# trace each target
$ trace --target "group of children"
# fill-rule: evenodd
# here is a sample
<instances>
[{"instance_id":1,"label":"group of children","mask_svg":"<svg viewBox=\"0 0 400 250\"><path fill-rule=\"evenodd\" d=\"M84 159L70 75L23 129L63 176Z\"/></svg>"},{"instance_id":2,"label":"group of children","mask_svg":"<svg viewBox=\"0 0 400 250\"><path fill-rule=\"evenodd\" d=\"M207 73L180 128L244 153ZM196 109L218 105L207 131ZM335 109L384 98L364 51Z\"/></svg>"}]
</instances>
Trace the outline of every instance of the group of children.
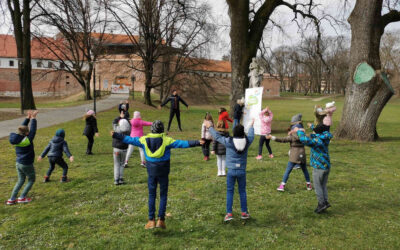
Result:
<instances>
[{"instance_id":1,"label":"group of children","mask_svg":"<svg viewBox=\"0 0 400 250\"><path fill-rule=\"evenodd\" d=\"M146 167L148 175L149 209L148 222L144 228L149 229L157 227L166 229L165 218L168 192L171 149L201 146L204 156L204 160L209 160L211 143L212 147L211 154L217 155L218 176L226 176L227 188L225 222L233 219L232 207L235 183L238 183L241 208L241 218L246 219L250 218L247 206L246 181L246 173L248 150L254 139L254 118L246 136L244 126L240 122L244 104L243 100L238 100L238 107L235 106L235 125L232 130L234 136L229 136L229 122L233 122L224 108L219 109L218 121L215 125L210 113L206 114L201 130L201 140L186 141L173 139L164 133L164 124L158 120L151 123L141 120L140 112L134 111L133 119L129 120L129 103L121 103L118 108L119 116L113 120L112 142L114 161L114 184L119 185L124 183L123 176L123 171L135 146L139 149L141 158L141 165ZM270 159L274 157L269 144L270 140L285 143L290 143L289 160L282 182L278 188L279 191L284 191L290 173L295 166L299 166L303 171L306 181L307 190L312 190L309 174L306 167L306 156L304 146L311 146L311 155L310 159L313 170L313 182L318 201L318 205L314 212L320 213L329 207L327 188L327 183L330 170L330 161L328 148L332 135L329 131L332 123L332 115L335 110L334 103L329 103L324 110L316 106L315 113L317 118L315 124L308 124L314 130L310 136L306 136L302 121L302 115L298 114L292 117L287 137L279 138L271 135L271 124L273 117L273 113L268 107L260 112L261 130L258 159L262 159L262 149L265 144L269 152ZM10 143L16 146L18 181L7 204L24 203L32 201L26 196L35 181L33 140L36 132L36 119L37 111L29 111L27 117L19 128L17 133L10 133ZM60 128L38 159L39 160L48 155L50 166L44 181L48 182L54 167L58 163L63 169L62 182L68 181L67 175L68 167L62 157L64 151L72 163L74 159L64 138L66 132ZM93 139L94 135L98 135L96 117L93 111L89 110L85 116L86 125L83 133L88 139L87 154L92 154ZM155 203L158 184L160 188L160 201L157 224L155 220ZM23 184L27 176L29 181L18 200L17 195ZM143 131L143 126L151 126L151 133L144 136ZM30 129L26 126L31 122ZM227 175L224 169L228 169Z\"/></svg>"}]
</instances>

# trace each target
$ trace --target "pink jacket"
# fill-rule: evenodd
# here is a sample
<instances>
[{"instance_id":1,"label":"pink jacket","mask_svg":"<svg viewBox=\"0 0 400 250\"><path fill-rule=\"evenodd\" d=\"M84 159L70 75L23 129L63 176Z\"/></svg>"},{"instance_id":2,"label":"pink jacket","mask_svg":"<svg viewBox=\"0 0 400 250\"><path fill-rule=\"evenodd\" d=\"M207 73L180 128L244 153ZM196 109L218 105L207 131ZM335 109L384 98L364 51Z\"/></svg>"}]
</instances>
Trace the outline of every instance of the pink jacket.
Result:
<instances>
[{"instance_id":1,"label":"pink jacket","mask_svg":"<svg viewBox=\"0 0 400 250\"><path fill-rule=\"evenodd\" d=\"M326 112L326 115L323 120L323 124L327 126L331 126L332 124L332 119L333 113L336 111L336 107L334 106L330 108L326 108L324 111L325 114Z\"/></svg>"},{"instance_id":2,"label":"pink jacket","mask_svg":"<svg viewBox=\"0 0 400 250\"><path fill-rule=\"evenodd\" d=\"M261 133L262 135L266 135L271 133L271 124L273 119L273 115L272 111L268 109L263 109L259 114L260 119L261 123ZM269 112L269 116L265 116L264 114L268 111Z\"/></svg>"},{"instance_id":3,"label":"pink jacket","mask_svg":"<svg viewBox=\"0 0 400 250\"><path fill-rule=\"evenodd\" d=\"M144 121L140 118L135 118L130 120L131 126L131 132L130 136L133 137L140 137L144 135L143 128L143 126L150 126L153 124L150 122Z\"/></svg>"}]
</instances>

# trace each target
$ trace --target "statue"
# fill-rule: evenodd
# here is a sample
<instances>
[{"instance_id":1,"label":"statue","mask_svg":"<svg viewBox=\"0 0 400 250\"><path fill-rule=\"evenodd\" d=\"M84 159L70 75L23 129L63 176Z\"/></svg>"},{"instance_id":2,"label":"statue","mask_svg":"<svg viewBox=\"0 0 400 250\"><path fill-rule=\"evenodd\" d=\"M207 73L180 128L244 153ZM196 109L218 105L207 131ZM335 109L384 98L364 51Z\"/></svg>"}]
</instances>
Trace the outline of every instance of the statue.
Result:
<instances>
[{"instance_id":1,"label":"statue","mask_svg":"<svg viewBox=\"0 0 400 250\"><path fill-rule=\"evenodd\" d=\"M251 88L260 87L263 76L264 70L256 61L256 57L252 58L252 61L249 67L250 71L248 77L249 75L250 80L249 81L249 88Z\"/></svg>"}]
</instances>

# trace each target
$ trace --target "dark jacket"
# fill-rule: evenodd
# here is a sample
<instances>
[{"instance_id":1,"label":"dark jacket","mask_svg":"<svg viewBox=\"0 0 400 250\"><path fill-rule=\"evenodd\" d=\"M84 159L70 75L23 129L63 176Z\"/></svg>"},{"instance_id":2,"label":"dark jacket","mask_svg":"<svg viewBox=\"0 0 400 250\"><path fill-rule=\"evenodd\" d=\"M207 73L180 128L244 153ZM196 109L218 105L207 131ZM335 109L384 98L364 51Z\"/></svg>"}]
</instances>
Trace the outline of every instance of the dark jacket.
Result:
<instances>
[{"instance_id":1,"label":"dark jacket","mask_svg":"<svg viewBox=\"0 0 400 250\"><path fill-rule=\"evenodd\" d=\"M48 145L44 150L41 155L42 159L43 158L47 155L49 157L55 157L59 158L63 156L63 153L64 151L68 158L72 156L72 155L69 150L67 142L65 141L63 137L59 136L54 136L51 140Z\"/></svg>"},{"instance_id":2,"label":"dark jacket","mask_svg":"<svg viewBox=\"0 0 400 250\"><path fill-rule=\"evenodd\" d=\"M118 107L119 113L122 111L122 105L125 105L126 107L126 111L130 110L129 109L129 103L121 103L121 105L120 103Z\"/></svg>"},{"instance_id":3,"label":"dark jacket","mask_svg":"<svg viewBox=\"0 0 400 250\"><path fill-rule=\"evenodd\" d=\"M235 104L234 109L234 119L240 120L243 114L243 110L244 106L243 105Z\"/></svg>"},{"instance_id":4,"label":"dark jacket","mask_svg":"<svg viewBox=\"0 0 400 250\"><path fill-rule=\"evenodd\" d=\"M85 120L86 124L83 133L83 135L89 136L93 136L94 134L98 132L97 123L97 119L95 117L91 116L90 116Z\"/></svg>"},{"instance_id":5,"label":"dark jacket","mask_svg":"<svg viewBox=\"0 0 400 250\"><path fill-rule=\"evenodd\" d=\"M31 121L30 130L28 136L18 134L14 133L11 133L9 137L9 142L13 145L15 146L16 152L16 162L24 165L28 165L33 164L35 156L34 147L33 141L35 136L37 127L37 123L36 119L32 119ZM23 123L21 124L26 127L29 123L31 119L25 119Z\"/></svg>"},{"instance_id":6,"label":"dark jacket","mask_svg":"<svg viewBox=\"0 0 400 250\"><path fill-rule=\"evenodd\" d=\"M188 105L179 95L173 96L175 95L172 95L166 99L161 105L162 107L164 106L169 102L171 102L171 106L170 109L173 110L180 110L179 103L180 102L182 102L187 108L188 106Z\"/></svg>"},{"instance_id":7,"label":"dark jacket","mask_svg":"<svg viewBox=\"0 0 400 250\"><path fill-rule=\"evenodd\" d=\"M171 149L176 148L187 148L191 147L200 146L199 141L192 141L176 140L163 134L155 134L151 133L145 136L141 137L135 137L125 136L118 133L114 133L112 138L117 138L121 140L125 143L140 147L144 150L146 161L146 165L147 171L149 176L164 176L169 174L170 170L170 163Z\"/></svg>"},{"instance_id":8,"label":"dark jacket","mask_svg":"<svg viewBox=\"0 0 400 250\"><path fill-rule=\"evenodd\" d=\"M112 143L112 147L115 148L123 150L126 150L128 148L128 144L123 143L121 139L115 138L113 137ZM128 122L129 124L129 120L125 118L124 118L119 117L115 118L112 124L113 124L114 131L115 129L116 131L116 127L121 119L126 119ZM129 136L130 135L130 131L126 131L128 132L122 133L124 136L127 135Z\"/></svg>"},{"instance_id":9,"label":"dark jacket","mask_svg":"<svg viewBox=\"0 0 400 250\"><path fill-rule=\"evenodd\" d=\"M286 143L290 143L289 160L291 162L299 164L306 164L306 154L304 146L300 141L299 137L295 134L290 134L289 136L281 138L273 137L273 139L277 142Z\"/></svg>"},{"instance_id":10,"label":"dark jacket","mask_svg":"<svg viewBox=\"0 0 400 250\"><path fill-rule=\"evenodd\" d=\"M214 151L216 155L226 155L226 149L224 145L216 140L213 140L212 149L212 151ZM217 133L225 137L229 137L229 132L218 132L217 130Z\"/></svg>"}]
</instances>

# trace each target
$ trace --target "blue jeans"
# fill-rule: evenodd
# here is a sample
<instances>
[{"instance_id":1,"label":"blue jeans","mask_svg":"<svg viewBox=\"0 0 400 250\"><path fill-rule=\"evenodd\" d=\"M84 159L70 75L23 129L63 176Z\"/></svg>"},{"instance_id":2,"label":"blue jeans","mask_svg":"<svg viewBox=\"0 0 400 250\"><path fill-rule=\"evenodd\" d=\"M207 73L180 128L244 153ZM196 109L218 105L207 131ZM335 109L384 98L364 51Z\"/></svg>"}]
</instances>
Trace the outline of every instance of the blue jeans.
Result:
<instances>
[{"instance_id":1,"label":"blue jeans","mask_svg":"<svg viewBox=\"0 0 400 250\"><path fill-rule=\"evenodd\" d=\"M306 180L306 182L310 182L310 177L307 169L306 164L302 164L294 163L289 161L285 172L283 178L282 182L286 183L288 181L289 177L290 174L292 170L296 165L300 165L301 169L302 169L304 176Z\"/></svg>"},{"instance_id":2,"label":"blue jeans","mask_svg":"<svg viewBox=\"0 0 400 250\"><path fill-rule=\"evenodd\" d=\"M149 220L153 220L155 217L155 205L157 193L157 184L161 185L160 186L160 201L159 205L158 216L161 220L165 220L165 214L166 210L167 202L168 187L169 179L168 175L164 175L162 176L148 176L148 184L149 198L148 202L149 214Z\"/></svg>"},{"instance_id":3,"label":"blue jeans","mask_svg":"<svg viewBox=\"0 0 400 250\"><path fill-rule=\"evenodd\" d=\"M232 130L236 127L236 125L240 124L240 119L234 119Z\"/></svg>"},{"instance_id":4,"label":"blue jeans","mask_svg":"<svg viewBox=\"0 0 400 250\"><path fill-rule=\"evenodd\" d=\"M247 204L246 183L246 170L239 170L229 169L228 172L226 179L227 177L227 191L226 212L228 213L232 213L233 199L235 183L237 180L238 184L238 188L240 197L241 209L242 212L248 212L247 209Z\"/></svg>"}]
</instances>

